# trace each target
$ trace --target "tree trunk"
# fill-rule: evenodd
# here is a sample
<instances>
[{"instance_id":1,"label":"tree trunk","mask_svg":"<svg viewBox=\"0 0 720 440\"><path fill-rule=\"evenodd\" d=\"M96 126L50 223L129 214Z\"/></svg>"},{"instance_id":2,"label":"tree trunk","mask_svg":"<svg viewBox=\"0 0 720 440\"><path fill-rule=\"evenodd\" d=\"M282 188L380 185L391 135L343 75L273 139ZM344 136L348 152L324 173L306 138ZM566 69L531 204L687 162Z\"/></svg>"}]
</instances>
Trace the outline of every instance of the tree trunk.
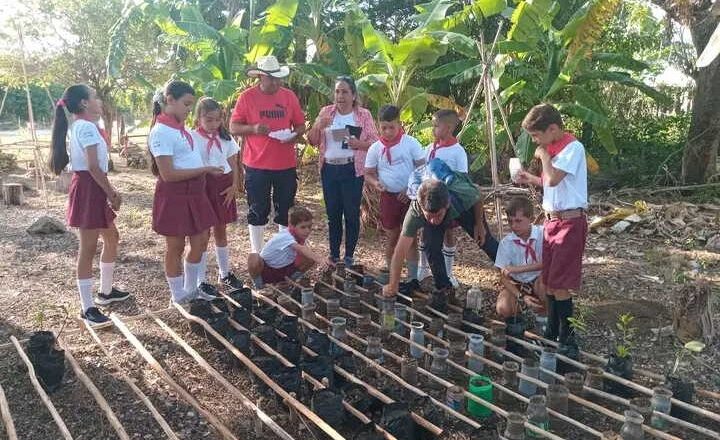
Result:
<instances>
[{"instance_id":1,"label":"tree trunk","mask_svg":"<svg viewBox=\"0 0 720 440\"><path fill-rule=\"evenodd\" d=\"M716 173L717 165L718 150L720 143L720 56L708 66L699 70L695 78L696 82L696 88L692 108L692 118L682 162L682 179L684 183L703 183ZM692 39L697 52L701 53L707 44L712 33L718 24L720 18L709 15L691 24Z\"/></svg>"}]
</instances>

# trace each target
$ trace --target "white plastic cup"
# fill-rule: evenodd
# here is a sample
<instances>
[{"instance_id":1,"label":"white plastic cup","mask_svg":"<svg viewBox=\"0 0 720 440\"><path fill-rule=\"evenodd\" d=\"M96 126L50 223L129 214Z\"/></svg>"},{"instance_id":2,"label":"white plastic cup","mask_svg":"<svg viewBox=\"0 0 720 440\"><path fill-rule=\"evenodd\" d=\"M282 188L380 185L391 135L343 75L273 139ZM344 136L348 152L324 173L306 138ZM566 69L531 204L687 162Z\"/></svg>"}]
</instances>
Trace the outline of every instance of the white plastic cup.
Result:
<instances>
[{"instance_id":1,"label":"white plastic cup","mask_svg":"<svg viewBox=\"0 0 720 440\"><path fill-rule=\"evenodd\" d=\"M519 158L514 157L509 159L509 167L510 175L512 180L515 181L516 179L517 174L522 170L522 166L521 162Z\"/></svg>"}]
</instances>

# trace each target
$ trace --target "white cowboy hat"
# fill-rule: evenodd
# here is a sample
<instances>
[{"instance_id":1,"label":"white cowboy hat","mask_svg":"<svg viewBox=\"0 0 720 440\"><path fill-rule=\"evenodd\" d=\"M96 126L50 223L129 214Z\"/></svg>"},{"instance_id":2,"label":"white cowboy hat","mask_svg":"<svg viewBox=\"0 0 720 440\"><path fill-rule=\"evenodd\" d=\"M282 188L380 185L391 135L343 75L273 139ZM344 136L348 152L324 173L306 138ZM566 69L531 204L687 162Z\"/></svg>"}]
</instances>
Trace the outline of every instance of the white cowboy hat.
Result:
<instances>
[{"instance_id":1,"label":"white cowboy hat","mask_svg":"<svg viewBox=\"0 0 720 440\"><path fill-rule=\"evenodd\" d=\"M256 77L262 75L266 75L278 78L283 78L289 75L289 66L281 66L275 56L270 55L257 58L257 68L251 68L247 71L247 75L251 77Z\"/></svg>"}]
</instances>

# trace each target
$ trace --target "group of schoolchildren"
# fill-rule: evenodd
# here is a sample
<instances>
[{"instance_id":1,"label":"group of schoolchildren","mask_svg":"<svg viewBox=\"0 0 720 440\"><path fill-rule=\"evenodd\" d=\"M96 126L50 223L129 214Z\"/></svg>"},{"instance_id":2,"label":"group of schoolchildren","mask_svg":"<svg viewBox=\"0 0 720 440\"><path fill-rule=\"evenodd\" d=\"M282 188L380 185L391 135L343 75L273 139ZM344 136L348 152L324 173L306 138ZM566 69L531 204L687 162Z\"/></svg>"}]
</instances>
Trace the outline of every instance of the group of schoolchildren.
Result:
<instances>
[{"instance_id":1,"label":"group of schoolchildren","mask_svg":"<svg viewBox=\"0 0 720 440\"><path fill-rule=\"evenodd\" d=\"M460 119L454 110L439 110L432 119L434 141L426 148L402 129L399 107L384 105L378 113L379 139L368 148L365 164L365 182L380 191L380 222L387 235L385 251L386 265L395 275L406 265L408 281L420 282L432 272L436 289L451 289L459 284L453 274L456 245L455 228L460 225L486 252L500 272L501 286L496 308L498 315L510 319L525 305L548 317L547 336L566 344L573 342L568 318L572 316L572 292L580 288L580 271L587 227L584 213L587 203L584 146L564 130L560 114L554 107L542 104L531 109L522 125L538 145L535 155L542 163L541 177L520 170L515 182L540 186L544 191L545 227L536 225L532 203L525 197L513 197L505 208L511 232L499 243L491 236L483 212L483 201L468 177L468 157L455 135ZM208 241L212 231L220 283L235 288L243 285L231 271L226 225L237 221L236 194L239 178L237 155L240 148L224 126L225 116L219 102L205 96L196 103L194 90L187 83L172 80L153 99L153 123L148 140L153 172L157 177L152 212L152 230L165 237L164 269L173 302L182 304L194 299L213 299L219 296L215 286L207 281ZM72 174L67 215L68 224L79 229L80 241L76 282L81 297L82 318L92 325L109 321L96 306L127 299L130 294L113 287L113 270L119 236L113 219L123 200L108 180L108 141L97 124L102 108L94 90L84 85L69 86L57 106L53 131L52 169L59 173L70 162ZM258 252L248 255L248 271L255 287L301 277L315 265L326 267L331 263L304 244L312 229L313 214L303 206L290 209L287 229L283 226ZM100 293L93 297L92 263L100 235L104 239L100 265ZM469 182L469 197L452 189L458 183ZM186 130L185 120L195 108L194 127ZM385 294L393 294L394 287L385 288ZM418 179L418 173L435 178ZM397 276L391 278L390 286L397 283ZM65 142L69 132L69 155Z\"/></svg>"}]
</instances>

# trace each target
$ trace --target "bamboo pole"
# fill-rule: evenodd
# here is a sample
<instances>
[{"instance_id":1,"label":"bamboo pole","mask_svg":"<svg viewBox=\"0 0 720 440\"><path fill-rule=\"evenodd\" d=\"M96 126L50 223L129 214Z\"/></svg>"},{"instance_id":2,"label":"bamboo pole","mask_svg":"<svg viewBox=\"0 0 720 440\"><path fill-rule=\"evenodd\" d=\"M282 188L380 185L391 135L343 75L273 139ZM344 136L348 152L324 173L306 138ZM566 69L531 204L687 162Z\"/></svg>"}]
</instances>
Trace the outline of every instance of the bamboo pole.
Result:
<instances>
[{"instance_id":1,"label":"bamboo pole","mask_svg":"<svg viewBox=\"0 0 720 440\"><path fill-rule=\"evenodd\" d=\"M164 418L159 412L146 395L123 370L112 355L104 345L95 331L89 324L85 323L85 326L97 345L105 355L111 364L118 373L121 379L125 382L151 413L153 417L170 440L180 440Z\"/></svg>"},{"instance_id":2,"label":"bamboo pole","mask_svg":"<svg viewBox=\"0 0 720 440\"><path fill-rule=\"evenodd\" d=\"M212 413L203 407L195 398L173 379L145 347L135 336L115 313L111 313L110 318L115 326L132 345L148 364L160 375L163 380L181 396L186 402L192 406L207 419L210 424L213 425L224 438L230 440L238 440L231 431Z\"/></svg>"},{"instance_id":3,"label":"bamboo pole","mask_svg":"<svg viewBox=\"0 0 720 440\"><path fill-rule=\"evenodd\" d=\"M194 349L170 327L156 316L150 311L146 312L155 322L159 326L169 335L174 339L176 343L182 347L204 370L216 380L221 383L226 390L240 401L247 409L251 411L267 426L276 434L281 438L287 440L294 440L292 436L288 433L273 420L263 411L261 410L251 401L236 387L214 368Z\"/></svg>"},{"instance_id":4,"label":"bamboo pole","mask_svg":"<svg viewBox=\"0 0 720 440\"><path fill-rule=\"evenodd\" d=\"M65 440L72 440L73 438L67 427L43 388L40 384L35 374L35 371L33 366L17 339L11 335L10 339L27 369L30 380L36 391L50 413Z\"/></svg>"},{"instance_id":5,"label":"bamboo pole","mask_svg":"<svg viewBox=\"0 0 720 440\"><path fill-rule=\"evenodd\" d=\"M343 440L344 438L338 432L319 417L303 404L284 390L260 369L249 359L217 332L205 321L190 314L179 305L173 304L179 313L185 318L203 326L204 330L219 341L243 363L248 369L265 383L284 399L288 401L290 405L300 413L310 420L330 437L336 440Z\"/></svg>"},{"instance_id":6,"label":"bamboo pole","mask_svg":"<svg viewBox=\"0 0 720 440\"><path fill-rule=\"evenodd\" d=\"M9 440L18 440L13 420L11 414L9 406L3 389L0 384L0 411L7 435Z\"/></svg>"},{"instance_id":7,"label":"bamboo pole","mask_svg":"<svg viewBox=\"0 0 720 440\"><path fill-rule=\"evenodd\" d=\"M81 368L67 346L65 344L64 349L65 356L72 368L75 374L92 395L95 400L105 414L108 420L118 436L122 440L130 440L130 438L119 420L110 406L97 387Z\"/></svg>"}]
</instances>

